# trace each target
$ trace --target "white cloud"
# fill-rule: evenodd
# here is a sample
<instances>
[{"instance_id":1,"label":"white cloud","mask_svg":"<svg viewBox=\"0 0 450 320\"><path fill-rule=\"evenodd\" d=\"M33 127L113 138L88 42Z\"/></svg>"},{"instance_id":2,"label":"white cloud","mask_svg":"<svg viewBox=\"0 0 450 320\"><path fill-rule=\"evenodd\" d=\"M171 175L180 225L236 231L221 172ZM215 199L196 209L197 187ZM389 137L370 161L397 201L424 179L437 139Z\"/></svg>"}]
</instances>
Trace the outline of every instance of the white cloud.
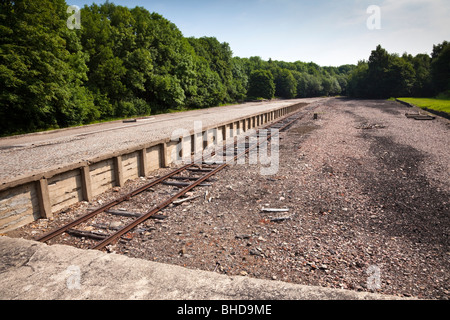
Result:
<instances>
[{"instance_id":1,"label":"white cloud","mask_svg":"<svg viewBox=\"0 0 450 320\"><path fill-rule=\"evenodd\" d=\"M434 32L439 31L444 28L448 35L450 28L450 21L449 17L450 11L450 2L445 0L385 0L381 6L384 18L394 27L403 28L409 27L410 28L418 27L430 32Z\"/></svg>"}]
</instances>

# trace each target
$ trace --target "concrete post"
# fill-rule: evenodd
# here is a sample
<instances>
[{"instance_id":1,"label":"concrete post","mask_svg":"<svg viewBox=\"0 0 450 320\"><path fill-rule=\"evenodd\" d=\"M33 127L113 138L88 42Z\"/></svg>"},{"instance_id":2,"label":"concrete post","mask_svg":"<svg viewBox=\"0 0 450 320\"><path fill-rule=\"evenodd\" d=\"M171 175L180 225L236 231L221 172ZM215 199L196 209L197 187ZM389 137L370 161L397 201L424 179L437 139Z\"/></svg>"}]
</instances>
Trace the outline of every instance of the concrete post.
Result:
<instances>
[{"instance_id":1,"label":"concrete post","mask_svg":"<svg viewBox=\"0 0 450 320\"><path fill-rule=\"evenodd\" d=\"M169 165L168 161L169 161L167 153L167 144L165 143L161 143L160 146L160 153L161 157L160 158L161 162L160 164L161 168L167 168Z\"/></svg>"},{"instance_id":2,"label":"concrete post","mask_svg":"<svg viewBox=\"0 0 450 320\"><path fill-rule=\"evenodd\" d=\"M93 198L92 193L92 186L89 166L85 166L80 169L81 170L82 188L82 192L83 200L89 202L91 202Z\"/></svg>"},{"instance_id":3,"label":"concrete post","mask_svg":"<svg viewBox=\"0 0 450 320\"><path fill-rule=\"evenodd\" d=\"M49 219L54 217L52 212L50 198L47 179L43 178L37 182L38 199L40 210L40 214L41 218L45 219Z\"/></svg>"},{"instance_id":4,"label":"concrete post","mask_svg":"<svg viewBox=\"0 0 450 320\"><path fill-rule=\"evenodd\" d=\"M147 160L147 151L145 148L139 151L139 159L140 169L140 173L139 173L141 177L145 177L148 173L149 172Z\"/></svg>"},{"instance_id":5,"label":"concrete post","mask_svg":"<svg viewBox=\"0 0 450 320\"><path fill-rule=\"evenodd\" d=\"M114 157L114 168L115 176L116 186L121 187L123 187L125 183L124 182L123 171L122 156L116 156L118 157Z\"/></svg>"}]
</instances>

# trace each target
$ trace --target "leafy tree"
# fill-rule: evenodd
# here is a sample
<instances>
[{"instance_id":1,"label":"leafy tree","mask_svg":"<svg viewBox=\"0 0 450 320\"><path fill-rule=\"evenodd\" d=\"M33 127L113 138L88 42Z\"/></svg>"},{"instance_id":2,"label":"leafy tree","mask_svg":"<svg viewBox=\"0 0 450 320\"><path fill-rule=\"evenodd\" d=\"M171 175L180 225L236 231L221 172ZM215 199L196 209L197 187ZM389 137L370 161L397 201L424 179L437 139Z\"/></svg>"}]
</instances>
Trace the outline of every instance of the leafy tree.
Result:
<instances>
[{"instance_id":1,"label":"leafy tree","mask_svg":"<svg viewBox=\"0 0 450 320\"><path fill-rule=\"evenodd\" d=\"M199 57L197 58L196 69L197 78L196 89L196 94L190 97L189 101L188 106L199 108L203 108L220 105L224 100L226 91L224 87L218 74L210 69L208 63L204 58Z\"/></svg>"},{"instance_id":2,"label":"leafy tree","mask_svg":"<svg viewBox=\"0 0 450 320\"><path fill-rule=\"evenodd\" d=\"M421 97L433 96L450 88L450 44L446 41L441 44L434 46L432 57L426 54L419 54L414 57L405 53L401 57L396 54L390 54L379 45L372 53L368 62L360 62L357 67L353 70L348 79L348 92L351 96L369 98L383 98L399 96L414 96Z\"/></svg>"},{"instance_id":3,"label":"leafy tree","mask_svg":"<svg viewBox=\"0 0 450 320\"><path fill-rule=\"evenodd\" d=\"M323 88L321 79L319 75L314 75L308 74L306 75L307 79L307 97L314 97L321 96L323 91Z\"/></svg>"},{"instance_id":4,"label":"leafy tree","mask_svg":"<svg viewBox=\"0 0 450 320\"><path fill-rule=\"evenodd\" d=\"M389 76L386 82L388 87L390 87L390 89L385 97L387 98L397 96L407 96L411 95L412 90L415 80L415 70L413 69L413 65L406 60L399 57L395 55L391 55L392 59L389 71Z\"/></svg>"},{"instance_id":5,"label":"leafy tree","mask_svg":"<svg viewBox=\"0 0 450 320\"><path fill-rule=\"evenodd\" d=\"M250 72L256 70L263 70L268 69L269 65L269 63L262 60L262 58L258 56L253 56L255 57L250 57L248 60L249 70Z\"/></svg>"},{"instance_id":6,"label":"leafy tree","mask_svg":"<svg viewBox=\"0 0 450 320\"><path fill-rule=\"evenodd\" d=\"M245 71L245 62L238 57L233 57L231 62L232 72L232 77L231 90L229 90L231 100L236 101L244 100L246 98L249 79L248 75Z\"/></svg>"},{"instance_id":7,"label":"leafy tree","mask_svg":"<svg viewBox=\"0 0 450 320\"><path fill-rule=\"evenodd\" d=\"M434 87L436 94L443 92L450 89L450 42L444 41L443 43L438 45L434 46L432 55L431 72L432 83Z\"/></svg>"},{"instance_id":8,"label":"leafy tree","mask_svg":"<svg viewBox=\"0 0 450 320\"><path fill-rule=\"evenodd\" d=\"M42 129L80 123L96 117L92 97L82 86L86 76L85 55L81 52L76 32L68 30L66 23L68 16L66 12L67 6L64 0L43 0L37 1L27 0L17 1L5 0L0 3L0 40L0 80L3 85L0 94L0 134L12 132L26 132Z\"/></svg>"},{"instance_id":9,"label":"leafy tree","mask_svg":"<svg viewBox=\"0 0 450 320\"><path fill-rule=\"evenodd\" d=\"M335 76L331 77L330 76L329 80L331 84L330 89L328 93L329 96L335 96L341 94L342 90L342 89L338 80Z\"/></svg>"},{"instance_id":10,"label":"leafy tree","mask_svg":"<svg viewBox=\"0 0 450 320\"><path fill-rule=\"evenodd\" d=\"M221 102L231 102L236 95L236 83L233 82L233 77L232 52L228 43L220 43L215 37L205 37L201 38L189 38L188 40L197 54L208 62L211 71L217 73L223 85L222 87L224 96Z\"/></svg>"},{"instance_id":11,"label":"leafy tree","mask_svg":"<svg viewBox=\"0 0 450 320\"><path fill-rule=\"evenodd\" d=\"M296 97L299 98L306 98L307 96L307 76L305 73L297 72L299 71L293 73L293 74L297 82L297 88Z\"/></svg>"},{"instance_id":12,"label":"leafy tree","mask_svg":"<svg viewBox=\"0 0 450 320\"><path fill-rule=\"evenodd\" d=\"M158 14L148 12L145 8L137 7L131 10L108 2L100 6L94 4L83 9L83 26L82 41L85 51L90 54L89 67L89 86L93 92L97 92L107 99L113 107L112 114L103 116L130 116L136 114L149 114L152 108L162 110L173 107L183 107L186 102L186 95L194 91L193 85L195 74L191 69L193 65L193 50L175 25Z\"/></svg>"},{"instance_id":13,"label":"leafy tree","mask_svg":"<svg viewBox=\"0 0 450 320\"><path fill-rule=\"evenodd\" d=\"M281 69L277 74L275 78L276 91L275 95L281 97L289 99L293 98L296 96L297 88L297 83L295 79L290 70L286 69Z\"/></svg>"},{"instance_id":14,"label":"leafy tree","mask_svg":"<svg viewBox=\"0 0 450 320\"><path fill-rule=\"evenodd\" d=\"M412 58L412 56L408 59L413 65L415 72L415 81L411 90L412 95L418 97L425 97L432 96L433 92L431 76L431 57L427 54L419 54Z\"/></svg>"},{"instance_id":15,"label":"leafy tree","mask_svg":"<svg viewBox=\"0 0 450 320\"><path fill-rule=\"evenodd\" d=\"M340 90L339 94L344 95L344 96L348 94L348 75L343 75L341 74L336 76L336 79L338 83Z\"/></svg>"},{"instance_id":16,"label":"leafy tree","mask_svg":"<svg viewBox=\"0 0 450 320\"><path fill-rule=\"evenodd\" d=\"M133 41L129 39L125 40L127 33L130 38L133 33L125 31L125 23L120 23L120 15L115 11L119 11L123 14L126 10L111 3L107 2L100 6L94 4L89 7L85 6L82 11L82 28L81 41L84 51L89 54L89 58L88 65L89 69L87 85L91 91L102 95L112 105L112 109L107 108L103 111L109 111L112 113L102 114L103 117L128 116L131 110L122 103L123 100L132 98L132 94L126 84L126 75L131 73L126 67L124 62L125 54L124 46L121 42L129 43Z\"/></svg>"},{"instance_id":17,"label":"leafy tree","mask_svg":"<svg viewBox=\"0 0 450 320\"><path fill-rule=\"evenodd\" d=\"M324 96L330 96L333 88L333 81L331 77L323 76L321 77L322 85L322 90L321 95Z\"/></svg>"},{"instance_id":18,"label":"leafy tree","mask_svg":"<svg viewBox=\"0 0 450 320\"><path fill-rule=\"evenodd\" d=\"M360 95L363 91L365 97L376 98L388 98L394 96L410 95L415 79L415 72L411 63L397 55L390 54L379 45L372 53L369 59L367 74L365 79L361 79L360 69L355 72L359 75L351 80L354 81L362 81L366 87L365 89L358 89Z\"/></svg>"},{"instance_id":19,"label":"leafy tree","mask_svg":"<svg viewBox=\"0 0 450 320\"><path fill-rule=\"evenodd\" d=\"M368 65L368 80L371 86L369 93L371 97L378 98L385 98L390 96L391 87L387 84L386 79L391 77L389 76L390 69L391 57L388 52L379 45L372 53L369 58Z\"/></svg>"},{"instance_id":20,"label":"leafy tree","mask_svg":"<svg viewBox=\"0 0 450 320\"><path fill-rule=\"evenodd\" d=\"M322 79L318 76L312 75L308 73L300 73L296 75L297 81L297 92L296 97L300 98L315 97L323 95L324 89L322 85Z\"/></svg>"},{"instance_id":21,"label":"leafy tree","mask_svg":"<svg viewBox=\"0 0 450 320\"><path fill-rule=\"evenodd\" d=\"M229 44L219 42L215 37L185 38L175 24L156 13L152 13L141 7L131 9L108 2L101 5L93 4L82 9L82 30L68 30L67 25L67 3L63 0L2 0L0 4L0 79L3 85L0 91L0 134L28 131L86 123L94 120L122 116L146 115L154 111L164 111L170 108L204 108L251 98L273 99L274 95L285 98L348 94L356 97L377 98L405 95L423 96L436 94L450 89L450 44L446 41L434 47L432 56L421 54L417 56L390 54L379 45L371 54L368 61L360 61L357 66L322 67L312 62L264 60L257 56L246 58L234 57Z\"/></svg>"},{"instance_id":22,"label":"leafy tree","mask_svg":"<svg viewBox=\"0 0 450 320\"><path fill-rule=\"evenodd\" d=\"M248 95L251 97L258 98L273 99L275 92L275 85L273 76L271 72L266 70L256 70L251 73L249 82L249 86Z\"/></svg>"},{"instance_id":23,"label":"leafy tree","mask_svg":"<svg viewBox=\"0 0 450 320\"><path fill-rule=\"evenodd\" d=\"M352 72L349 77L348 84L348 88L347 88L349 95L360 98L369 97L369 75L368 77L369 71L369 64L365 61L360 61L357 66Z\"/></svg>"}]
</instances>

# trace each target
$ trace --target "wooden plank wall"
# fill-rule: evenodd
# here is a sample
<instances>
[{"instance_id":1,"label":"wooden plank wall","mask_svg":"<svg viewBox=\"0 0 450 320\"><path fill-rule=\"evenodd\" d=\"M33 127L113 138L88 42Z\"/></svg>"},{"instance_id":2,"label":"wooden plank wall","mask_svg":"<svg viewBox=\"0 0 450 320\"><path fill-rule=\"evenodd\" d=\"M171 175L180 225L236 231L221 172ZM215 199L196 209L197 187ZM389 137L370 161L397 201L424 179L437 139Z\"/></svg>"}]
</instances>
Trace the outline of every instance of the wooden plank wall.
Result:
<instances>
[{"instance_id":1,"label":"wooden plank wall","mask_svg":"<svg viewBox=\"0 0 450 320\"><path fill-rule=\"evenodd\" d=\"M6 232L3 230L12 230L16 228L30 223L40 218L40 210L36 184L34 181L8 190L0 191L0 232Z\"/></svg>"},{"instance_id":2,"label":"wooden plank wall","mask_svg":"<svg viewBox=\"0 0 450 320\"><path fill-rule=\"evenodd\" d=\"M59 212L80 201L91 201L95 197L116 186L123 186L126 181L135 179L141 176L145 176L158 169L169 166L176 157L172 156L176 154L178 141L163 140L138 148L115 153L89 162L72 165L67 168L27 178L0 186L0 233L5 233L32 222L40 218L51 218L55 213ZM263 125L278 118L293 112L304 106L304 103L247 117L209 128L204 128L202 133L196 136L192 131L191 136L183 138L183 149L180 154L181 157L189 157L195 150L195 145L201 151L208 147L237 136L241 133ZM207 141L203 141L203 135L207 136Z\"/></svg>"}]
</instances>

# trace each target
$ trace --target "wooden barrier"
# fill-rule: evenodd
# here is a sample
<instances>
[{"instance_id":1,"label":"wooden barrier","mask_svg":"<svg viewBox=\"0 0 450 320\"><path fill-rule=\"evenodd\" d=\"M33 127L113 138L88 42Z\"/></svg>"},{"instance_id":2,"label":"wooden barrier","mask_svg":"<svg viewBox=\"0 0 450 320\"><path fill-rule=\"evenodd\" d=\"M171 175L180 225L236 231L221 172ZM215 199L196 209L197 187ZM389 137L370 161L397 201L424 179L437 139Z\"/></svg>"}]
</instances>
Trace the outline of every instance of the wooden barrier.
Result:
<instances>
[{"instance_id":1,"label":"wooden barrier","mask_svg":"<svg viewBox=\"0 0 450 320\"><path fill-rule=\"evenodd\" d=\"M129 180L136 179L160 168L169 167L173 161L172 154L176 153L178 142L165 139L99 157L88 161L84 161L14 181L3 183L0 187L0 233L6 233L41 218L46 219L52 218L54 214L66 209L71 205L83 201L92 202L95 197L114 187L122 187ZM201 134L196 134L193 129L189 136L183 138L183 145L181 157L187 157L194 152L201 152L210 145L225 142L246 131L259 127L278 118L298 110L307 104L298 104L249 116L213 126L208 128L203 128ZM205 133L208 139L202 139Z\"/></svg>"}]
</instances>

